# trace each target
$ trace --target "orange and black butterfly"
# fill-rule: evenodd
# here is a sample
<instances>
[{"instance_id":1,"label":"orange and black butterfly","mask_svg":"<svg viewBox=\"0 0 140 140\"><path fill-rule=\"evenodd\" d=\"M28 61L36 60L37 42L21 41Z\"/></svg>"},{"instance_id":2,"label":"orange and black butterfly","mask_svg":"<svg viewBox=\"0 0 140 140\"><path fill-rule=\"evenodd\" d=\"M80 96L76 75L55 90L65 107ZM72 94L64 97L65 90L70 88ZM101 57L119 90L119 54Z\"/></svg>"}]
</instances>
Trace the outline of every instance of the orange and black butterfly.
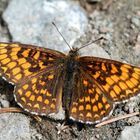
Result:
<instances>
[{"instance_id":1,"label":"orange and black butterfly","mask_svg":"<svg viewBox=\"0 0 140 140\"><path fill-rule=\"evenodd\" d=\"M15 84L14 95L15 99L20 106L25 110L33 114L39 115L50 116L64 112L66 117L73 120L84 123L90 123L90 124L101 121L109 115L112 111L114 106L116 102L124 101L136 95L140 92L140 68L127 64L112 60L95 57L91 57L87 56L80 57L78 53L79 48L74 48L69 51L68 56L58 51L53 50L45 48L41 48L36 46L16 43L0 43L0 75L5 79L11 83Z\"/></svg>"}]
</instances>

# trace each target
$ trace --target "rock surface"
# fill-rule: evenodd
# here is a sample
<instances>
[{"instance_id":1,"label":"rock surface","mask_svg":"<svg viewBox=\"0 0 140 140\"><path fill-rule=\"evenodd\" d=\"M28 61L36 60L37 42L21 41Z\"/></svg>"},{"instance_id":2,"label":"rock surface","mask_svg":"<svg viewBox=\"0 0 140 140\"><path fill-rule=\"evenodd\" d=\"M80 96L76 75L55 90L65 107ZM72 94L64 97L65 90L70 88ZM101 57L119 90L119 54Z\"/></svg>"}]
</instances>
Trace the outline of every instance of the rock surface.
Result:
<instances>
[{"instance_id":1,"label":"rock surface","mask_svg":"<svg viewBox=\"0 0 140 140\"><path fill-rule=\"evenodd\" d=\"M133 140L140 140L140 123L138 124L137 124L134 126L129 127L129 126L124 128L124 129L121 133L121 135L119 139L117 140L130 140L128 139Z\"/></svg>"},{"instance_id":2,"label":"rock surface","mask_svg":"<svg viewBox=\"0 0 140 140\"><path fill-rule=\"evenodd\" d=\"M0 115L0 140L29 140L37 138L40 139L44 138L42 136L37 134L36 130L31 128L30 123L30 119L24 115L20 114L16 114L12 113L13 114L8 113L4 114L5 113L1 114Z\"/></svg>"},{"instance_id":3,"label":"rock surface","mask_svg":"<svg viewBox=\"0 0 140 140\"><path fill-rule=\"evenodd\" d=\"M55 22L62 34L66 39L68 43L72 46L77 39L83 34L87 28L88 22L85 12L79 6L76 2L71 1L67 1L67 2L62 0L58 1L54 0L50 1L42 0L43 1L33 0L11 0L6 10L3 15L3 17L7 24L8 24L9 30L12 35L13 41L14 41L31 44L35 44L54 49L57 49L63 51L68 50L68 47L60 35L52 24L52 22Z\"/></svg>"}]
</instances>

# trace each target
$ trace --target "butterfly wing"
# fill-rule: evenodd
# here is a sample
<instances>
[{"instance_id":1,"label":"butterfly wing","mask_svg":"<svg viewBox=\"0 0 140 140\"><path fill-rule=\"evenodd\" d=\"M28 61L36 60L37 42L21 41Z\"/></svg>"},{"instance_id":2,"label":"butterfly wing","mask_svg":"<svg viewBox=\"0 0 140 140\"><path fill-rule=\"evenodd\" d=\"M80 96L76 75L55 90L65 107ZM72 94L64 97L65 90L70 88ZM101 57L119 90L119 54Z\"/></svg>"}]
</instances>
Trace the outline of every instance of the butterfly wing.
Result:
<instances>
[{"instance_id":1,"label":"butterfly wing","mask_svg":"<svg viewBox=\"0 0 140 140\"><path fill-rule=\"evenodd\" d=\"M136 95L140 92L140 68L127 64L112 60L105 59L93 57L81 57L80 60L82 68L85 69L86 72L90 74L93 79L93 81L96 81L96 83L104 93L104 94L110 101L117 102L123 101L128 99Z\"/></svg>"},{"instance_id":2,"label":"butterfly wing","mask_svg":"<svg viewBox=\"0 0 140 140\"><path fill-rule=\"evenodd\" d=\"M23 108L31 113L38 115L48 115L52 113L58 113L61 109L62 111L62 103L61 99L62 95L62 85L63 87L62 80L62 73L61 68L57 67L53 67L47 71L46 72L33 77L29 80L17 86L15 90L15 97L19 105Z\"/></svg>"},{"instance_id":3,"label":"butterfly wing","mask_svg":"<svg viewBox=\"0 0 140 140\"><path fill-rule=\"evenodd\" d=\"M113 109L113 102L117 102L124 101L136 95L140 92L140 68L127 64L126 64L116 61L105 59L93 57L80 57L79 60L80 66L79 71L76 77L75 76L75 80L77 84L73 90L73 95L70 107L70 113L69 111L70 118L81 122L88 123L94 123L102 120L108 116L111 112Z\"/></svg>"},{"instance_id":4,"label":"butterfly wing","mask_svg":"<svg viewBox=\"0 0 140 140\"><path fill-rule=\"evenodd\" d=\"M61 58L65 56L64 54L57 51L52 50L29 45L14 43L0 43L0 72L3 77L4 77L9 81L15 84L19 84L22 80L23 82L23 78L26 80L44 70L54 65L55 62L56 64L56 59L59 58Z\"/></svg>"},{"instance_id":5,"label":"butterfly wing","mask_svg":"<svg viewBox=\"0 0 140 140\"><path fill-rule=\"evenodd\" d=\"M44 48L40 48L36 46L14 43L9 44L5 43L0 43L0 74L2 77L15 85L15 89L14 94L18 104L23 108L26 110L31 112L35 114L43 115L52 113L57 112L59 111L61 103L60 101L61 97L61 89L62 85L61 78L61 69L63 65L58 62L58 60L66 56L64 54L57 51L52 50Z\"/></svg>"},{"instance_id":6,"label":"butterfly wing","mask_svg":"<svg viewBox=\"0 0 140 140\"><path fill-rule=\"evenodd\" d=\"M70 118L73 120L75 120L84 123L89 123L89 124L93 123L98 122L108 115L111 111L113 107L113 106L112 102L107 99L104 95L103 91L96 85L91 77L87 73L87 72L82 69L81 68L76 76L75 74L75 79L74 79L76 83L74 88L73 89L73 94L70 107L69 114Z\"/></svg>"}]
</instances>

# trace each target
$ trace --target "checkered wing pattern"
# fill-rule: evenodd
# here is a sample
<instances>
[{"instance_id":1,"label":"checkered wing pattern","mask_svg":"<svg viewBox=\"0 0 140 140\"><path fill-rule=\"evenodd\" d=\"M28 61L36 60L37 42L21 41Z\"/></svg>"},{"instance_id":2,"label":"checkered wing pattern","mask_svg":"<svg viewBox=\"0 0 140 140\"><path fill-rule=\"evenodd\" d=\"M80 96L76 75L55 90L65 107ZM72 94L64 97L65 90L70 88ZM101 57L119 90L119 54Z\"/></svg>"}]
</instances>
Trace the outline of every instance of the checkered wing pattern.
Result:
<instances>
[{"instance_id":1,"label":"checkered wing pattern","mask_svg":"<svg viewBox=\"0 0 140 140\"><path fill-rule=\"evenodd\" d=\"M21 44L13 43L9 44L5 43L1 43L0 46L0 72L1 76L7 79L7 80L15 85L15 89L14 94L18 104L26 110L39 115L43 115L48 114L52 112L54 113L57 112L59 107L61 103L60 102L61 91L59 88L61 82L57 83L60 79L61 69L59 64L56 59L64 57L66 56L64 54L53 50L40 48L35 46ZM56 100L57 97L57 102Z\"/></svg>"},{"instance_id":2,"label":"checkered wing pattern","mask_svg":"<svg viewBox=\"0 0 140 140\"><path fill-rule=\"evenodd\" d=\"M69 114L71 119L84 123L93 123L97 122L109 114L113 107L113 104L105 97L103 92L96 84L96 82L94 82L91 76L86 74L86 72L81 69L78 75L75 76L75 80L77 84L75 84L75 86L73 90L73 96L71 102L70 108L70 112Z\"/></svg>"},{"instance_id":3,"label":"checkered wing pattern","mask_svg":"<svg viewBox=\"0 0 140 140\"><path fill-rule=\"evenodd\" d=\"M70 114L71 118L77 120L81 121L85 123L87 122L90 123L97 122L108 116L111 111L113 108L113 103L116 102L124 101L130 98L131 97L136 96L140 91L140 68L127 64L126 64L116 61L106 59L91 57L81 57L79 58L80 64L80 72L81 76L78 75L80 78L77 77L77 81L78 85L77 86L73 92L75 92L72 101L70 110Z\"/></svg>"}]
</instances>

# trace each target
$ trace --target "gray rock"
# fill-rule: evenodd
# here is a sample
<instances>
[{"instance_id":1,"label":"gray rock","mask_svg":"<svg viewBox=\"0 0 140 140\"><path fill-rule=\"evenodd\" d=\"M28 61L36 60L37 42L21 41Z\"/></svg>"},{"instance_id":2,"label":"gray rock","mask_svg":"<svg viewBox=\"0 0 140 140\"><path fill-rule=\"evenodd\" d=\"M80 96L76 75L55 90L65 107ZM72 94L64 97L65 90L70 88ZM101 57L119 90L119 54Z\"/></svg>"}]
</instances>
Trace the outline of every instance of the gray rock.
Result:
<instances>
[{"instance_id":1,"label":"gray rock","mask_svg":"<svg viewBox=\"0 0 140 140\"><path fill-rule=\"evenodd\" d=\"M14 41L31 44L35 44L46 47L59 50L64 51L68 49L68 47L60 35L55 28L55 27L50 23L55 22L61 32L66 39L68 43L72 46L75 41L76 40L84 33L87 27L88 21L86 16L84 12L79 6L77 2L71 1L65 1L61 0L57 1L56 0L48 1L44 0L40 1L36 0L11 0L10 3L7 8L3 15L4 20L7 22L9 29Z\"/></svg>"},{"instance_id":2,"label":"gray rock","mask_svg":"<svg viewBox=\"0 0 140 140\"><path fill-rule=\"evenodd\" d=\"M7 32L5 28L1 26L1 23L0 25L0 42L9 42L8 36ZM0 22L1 22L1 21L0 20Z\"/></svg>"},{"instance_id":3,"label":"gray rock","mask_svg":"<svg viewBox=\"0 0 140 140\"><path fill-rule=\"evenodd\" d=\"M105 50L97 45L96 44L92 44L80 50L82 56L91 56L105 58L110 59L110 57L106 51L105 53Z\"/></svg>"},{"instance_id":4,"label":"gray rock","mask_svg":"<svg viewBox=\"0 0 140 140\"><path fill-rule=\"evenodd\" d=\"M34 129L31 129L30 125L28 124L30 124L30 120L24 115L20 114L16 113L18 114L12 114L8 113L4 114L5 113L1 114L0 115L0 140L12 140L10 139L15 140L29 140L33 137L32 134L35 135L36 133Z\"/></svg>"},{"instance_id":5,"label":"gray rock","mask_svg":"<svg viewBox=\"0 0 140 140\"><path fill-rule=\"evenodd\" d=\"M9 107L10 104L9 101L0 99L0 103L2 104L2 107Z\"/></svg>"},{"instance_id":6,"label":"gray rock","mask_svg":"<svg viewBox=\"0 0 140 140\"><path fill-rule=\"evenodd\" d=\"M0 0L0 15L1 15L5 8L9 0Z\"/></svg>"},{"instance_id":7,"label":"gray rock","mask_svg":"<svg viewBox=\"0 0 140 140\"><path fill-rule=\"evenodd\" d=\"M0 107L9 107L10 106L10 102L7 100L6 95L3 94L2 96L0 93Z\"/></svg>"},{"instance_id":8,"label":"gray rock","mask_svg":"<svg viewBox=\"0 0 140 140\"><path fill-rule=\"evenodd\" d=\"M138 34L137 38L134 49L135 54L138 58L140 55L140 34ZM138 63L139 65L139 62Z\"/></svg>"},{"instance_id":9,"label":"gray rock","mask_svg":"<svg viewBox=\"0 0 140 140\"><path fill-rule=\"evenodd\" d=\"M133 24L137 27L139 27L140 25L140 20L136 15L134 18L133 16L131 20L132 24Z\"/></svg>"},{"instance_id":10,"label":"gray rock","mask_svg":"<svg viewBox=\"0 0 140 140\"><path fill-rule=\"evenodd\" d=\"M120 140L140 140L140 123L134 126L129 127L125 127L125 128L122 132L120 138L117 139Z\"/></svg>"}]
</instances>

